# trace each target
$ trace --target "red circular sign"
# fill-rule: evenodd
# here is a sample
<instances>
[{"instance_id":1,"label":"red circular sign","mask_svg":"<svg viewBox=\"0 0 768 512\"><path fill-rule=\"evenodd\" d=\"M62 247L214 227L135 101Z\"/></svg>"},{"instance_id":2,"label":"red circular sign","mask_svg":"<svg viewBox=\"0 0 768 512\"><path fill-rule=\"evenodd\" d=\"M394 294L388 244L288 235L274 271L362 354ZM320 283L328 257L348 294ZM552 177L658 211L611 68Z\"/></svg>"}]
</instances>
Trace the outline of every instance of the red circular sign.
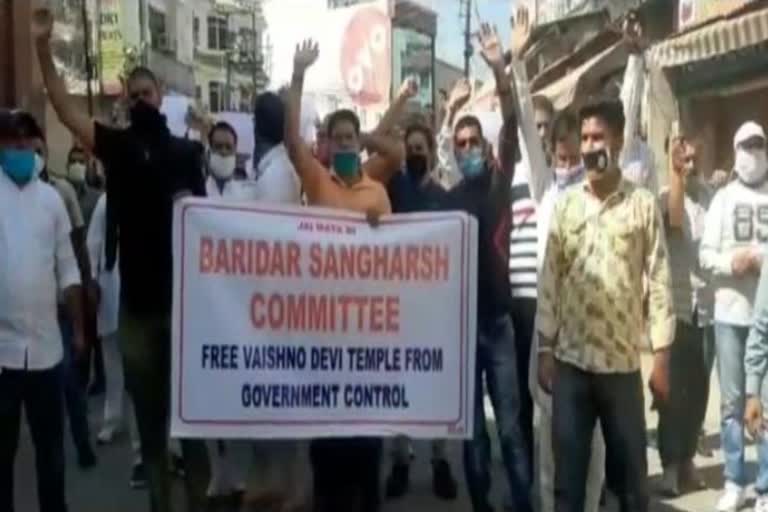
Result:
<instances>
[{"instance_id":1,"label":"red circular sign","mask_svg":"<svg viewBox=\"0 0 768 512\"><path fill-rule=\"evenodd\" d=\"M347 91L356 104L363 106L385 102L389 99L389 91L391 79L390 20L387 15L378 8L369 7L360 9L353 15L345 30L341 47L341 67L342 77Z\"/></svg>"}]
</instances>

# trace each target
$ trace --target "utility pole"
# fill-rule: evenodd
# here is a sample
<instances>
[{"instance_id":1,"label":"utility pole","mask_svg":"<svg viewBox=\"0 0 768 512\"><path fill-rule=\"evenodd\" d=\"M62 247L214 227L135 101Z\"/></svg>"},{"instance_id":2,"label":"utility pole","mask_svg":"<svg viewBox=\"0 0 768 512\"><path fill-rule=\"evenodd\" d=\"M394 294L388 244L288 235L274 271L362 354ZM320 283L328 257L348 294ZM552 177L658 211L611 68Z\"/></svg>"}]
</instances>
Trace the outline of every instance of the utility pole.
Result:
<instances>
[{"instance_id":1,"label":"utility pole","mask_svg":"<svg viewBox=\"0 0 768 512\"><path fill-rule=\"evenodd\" d=\"M468 80L470 72L470 62L473 52L471 41L471 24L472 0L460 0L463 7L463 13L465 26L464 35L464 41L465 45L464 52L464 75Z\"/></svg>"},{"instance_id":2,"label":"utility pole","mask_svg":"<svg viewBox=\"0 0 768 512\"><path fill-rule=\"evenodd\" d=\"M86 80L87 99L89 116L93 118L93 89L92 85L93 75L93 70L91 50L91 43L92 27L88 17L86 1L82 0L81 3L81 14L83 26L84 38L84 44ZM100 24L96 26L100 27Z\"/></svg>"}]
</instances>

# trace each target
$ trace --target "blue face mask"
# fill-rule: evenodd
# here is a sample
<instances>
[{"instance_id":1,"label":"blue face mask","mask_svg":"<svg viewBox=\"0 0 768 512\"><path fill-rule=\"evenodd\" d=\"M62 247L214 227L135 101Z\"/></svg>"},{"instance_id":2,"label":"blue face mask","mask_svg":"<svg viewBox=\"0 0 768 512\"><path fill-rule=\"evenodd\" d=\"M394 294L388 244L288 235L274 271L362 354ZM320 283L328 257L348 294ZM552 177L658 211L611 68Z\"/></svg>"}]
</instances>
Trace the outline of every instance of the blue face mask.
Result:
<instances>
[{"instance_id":1,"label":"blue face mask","mask_svg":"<svg viewBox=\"0 0 768 512\"><path fill-rule=\"evenodd\" d=\"M35 177L36 163L36 155L34 151L29 150L5 149L0 151L0 166L9 178L19 185L24 185L28 183Z\"/></svg>"},{"instance_id":2,"label":"blue face mask","mask_svg":"<svg viewBox=\"0 0 768 512\"><path fill-rule=\"evenodd\" d=\"M486 169L486 162L481 148L475 148L459 156L458 161L458 166L461 173L465 178L473 178L482 175Z\"/></svg>"},{"instance_id":3,"label":"blue face mask","mask_svg":"<svg viewBox=\"0 0 768 512\"><path fill-rule=\"evenodd\" d=\"M356 177L360 171L360 160L359 153L355 151L336 151L333 156L333 168L337 176L343 180L348 180Z\"/></svg>"}]
</instances>

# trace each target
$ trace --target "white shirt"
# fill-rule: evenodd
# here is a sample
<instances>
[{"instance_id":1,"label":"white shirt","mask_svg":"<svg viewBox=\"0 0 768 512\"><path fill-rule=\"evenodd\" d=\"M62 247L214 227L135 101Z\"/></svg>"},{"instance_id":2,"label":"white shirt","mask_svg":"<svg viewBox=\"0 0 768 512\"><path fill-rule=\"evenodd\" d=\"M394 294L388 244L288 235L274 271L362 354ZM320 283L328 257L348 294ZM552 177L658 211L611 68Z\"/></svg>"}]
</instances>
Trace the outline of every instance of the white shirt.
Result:
<instances>
[{"instance_id":1,"label":"white shirt","mask_svg":"<svg viewBox=\"0 0 768 512\"><path fill-rule=\"evenodd\" d=\"M2 172L0 173L0 368L42 370L53 368L62 360L63 350L57 315L57 295L71 286L80 284L80 277L70 238L71 224L62 199L53 187L36 179L21 189Z\"/></svg>"},{"instance_id":2,"label":"white shirt","mask_svg":"<svg viewBox=\"0 0 768 512\"><path fill-rule=\"evenodd\" d=\"M210 198L227 198L234 201L252 201L257 199L258 193L257 184L250 180L227 180L221 189L215 179L209 176L206 181L206 196Z\"/></svg>"},{"instance_id":3,"label":"white shirt","mask_svg":"<svg viewBox=\"0 0 768 512\"><path fill-rule=\"evenodd\" d=\"M274 147L263 156L259 162L257 169L255 200L284 204L299 204L301 200L301 182L288 156L284 145L280 144Z\"/></svg>"},{"instance_id":4,"label":"white shirt","mask_svg":"<svg viewBox=\"0 0 768 512\"><path fill-rule=\"evenodd\" d=\"M111 271L106 270L106 194L103 194L99 199L93 212L87 235L87 244L93 276L100 288L101 297L97 314L97 323L98 335L102 337L115 333L118 329L119 315L120 282L119 269L119 260Z\"/></svg>"},{"instance_id":5,"label":"white shirt","mask_svg":"<svg viewBox=\"0 0 768 512\"><path fill-rule=\"evenodd\" d=\"M752 325L753 306L759 278L757 273L750 272L741 277L734 277L731 266L734 253L741 249L751 248L760 250L768 241L768 182L756 188L751 188L736 180L718 191L710 204L705 220L705 225L700 247L700 264L702 269L712 273L712 282L715 292L714 318L716 322L746 327Z\"/></svg>"}]
</instances>

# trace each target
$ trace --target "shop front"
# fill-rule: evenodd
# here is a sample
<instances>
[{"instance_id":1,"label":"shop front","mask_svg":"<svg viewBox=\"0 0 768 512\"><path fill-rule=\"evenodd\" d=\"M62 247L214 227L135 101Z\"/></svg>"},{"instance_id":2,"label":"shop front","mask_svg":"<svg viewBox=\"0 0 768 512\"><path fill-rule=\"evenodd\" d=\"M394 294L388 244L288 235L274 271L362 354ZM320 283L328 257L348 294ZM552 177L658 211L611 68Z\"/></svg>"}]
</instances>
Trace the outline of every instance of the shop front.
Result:
<instances>
[{"instance_id":1,"label":"shop front","mask_svg":"<svg viewBox=\"0 0 768 512\"><path fill-rule=\"evenodd\" d=\"M668 87L674 98L666 103L670 106L660 129L668 133L672 122L679 118L683 132L698 141L700 150L700 164L706 175L718 169L729 171L733 165L733 135L740 125L751 119L768 127L768 79L764 71L768 68L768 3L762 0L733 2L736 8L729 10L715 9L712 1L680 1L680 25L683 31L653 48L651 54L652 64L662 70L652 82L650 100L658 104L664 102L659 93Z\"/></svg>"}]
</instances>

